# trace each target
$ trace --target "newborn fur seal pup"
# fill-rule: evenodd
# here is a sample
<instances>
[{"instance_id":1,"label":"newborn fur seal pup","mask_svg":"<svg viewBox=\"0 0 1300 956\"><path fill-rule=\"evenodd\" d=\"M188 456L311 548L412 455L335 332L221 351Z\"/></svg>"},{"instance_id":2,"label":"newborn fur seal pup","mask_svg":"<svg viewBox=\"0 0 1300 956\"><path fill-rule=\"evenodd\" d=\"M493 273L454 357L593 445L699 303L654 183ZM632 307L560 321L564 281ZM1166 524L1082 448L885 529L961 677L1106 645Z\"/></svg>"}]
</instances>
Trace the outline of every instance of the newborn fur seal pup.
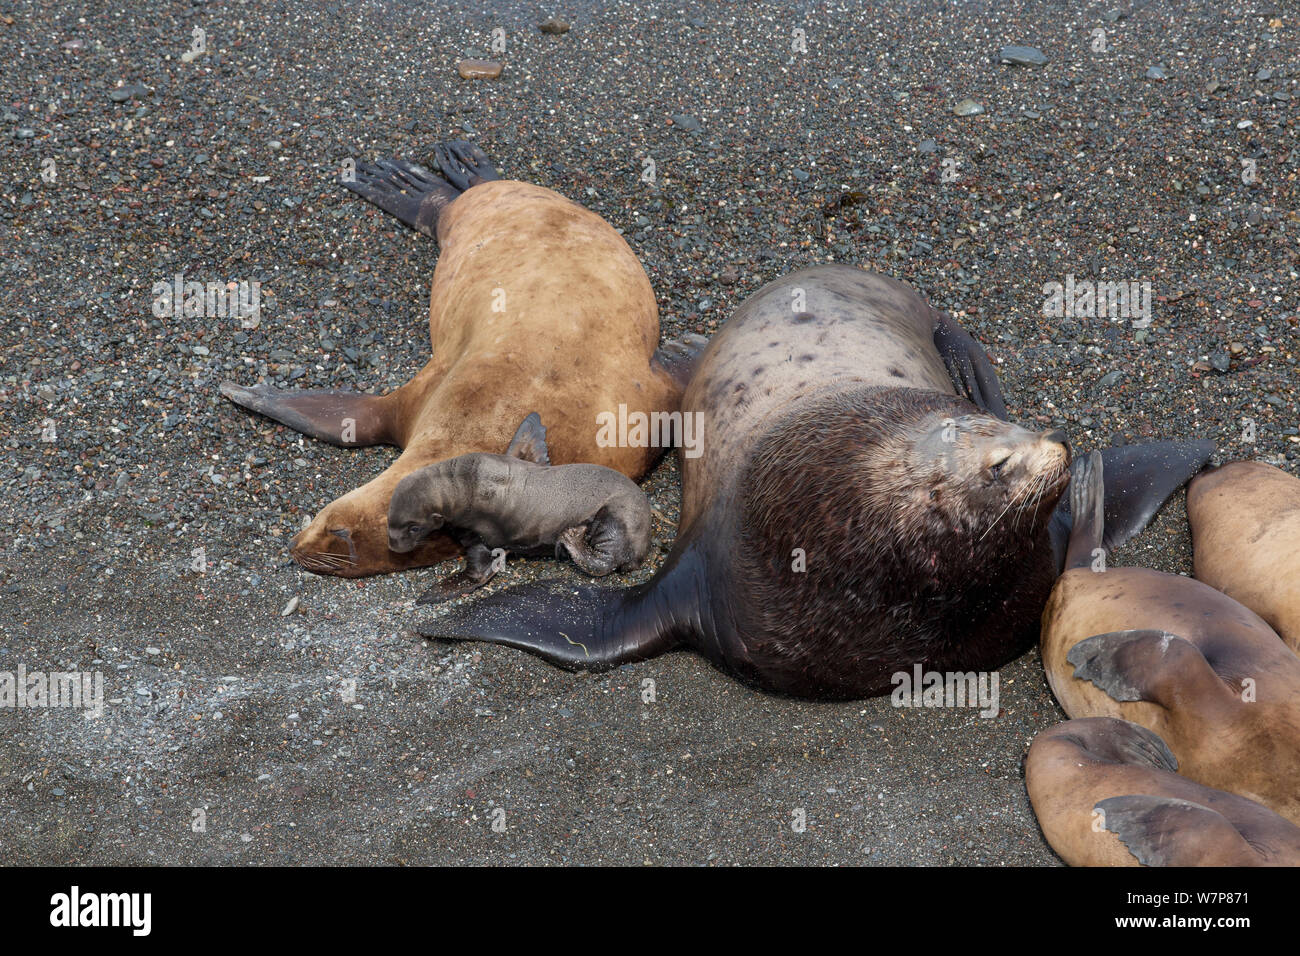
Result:
<instances>
[{"instance_id":1,"label":"newborn fur seal pup","mask_svg":"<svg viewBox=\"0 0 1300 956\"><path fill-rule=\"evenodd\" d=\"M1253 800L1202 785L1177 774L1178 762L1160 737L1141 726L1107 716L1069 720L1039 733L1030 748L1024 767L1028 793L1043 834L1056 853L1071 866L1300 866L1300 828Z\"/></svg>"},{"instance_id":2,"label":"newborn fur seal pup","mask_svg":"<svg viewBox=\"0 0 1300 956\"><path fill-rule=\"evenodd\" d=\"M1042 616L1041 654L1051 689L1070 718L1108 716L1134 722L1158 734L1177 758L1180 774L1206 786L1247 797L1300 824L1300 661L1257 614L1218 591L1194 579L1138 567L1102 567L1092 555L1102 546L1101 504L1104 467L1095 456L1080 465L1071 485L1075 519L1065 572L1057 583Z\"/></svg>"},{"instance_id":3,"label":"newborn fur seal pup","mask_svg":"<svg viewBox=\"0 0 1300 956\"><path fill-rule=\"evenodd\" d=\"M234 402L320 440L350 447L392 443L404 451L380 476L327 505L292 542L292 555L301 566L318 573L355 577L436 564L458 553L454 539L436 532L410 552L396 553L388 547L387 518L391 493L404 476L428 464L467 453L495 451L504 447L521 419L536 410L550 426L550 454L557 463L590 462L639 479L664 450L652 445L601 445L597 439L596 416L626 406L630 414L675 413L701 337L692 335L658 348L659 322L655 296L644 270L622 237L600 217L548 188L500 178L482 151L463 141L435 148L441 175L399 159L359 164L347 187L417 231L437 238L442 250L433 276L428 313L432 358L407 384L383 396L330 389L287 390L223 382L221 393Z\"/></svg>"},{"instance_id":4,"label":"newborn fur seal pup","mask_svg":"<svg viewBox=\"0 0 1300 956\"><path fill-rule=\"evenodd\" d=\"M1193 537L1195 577L1250 608L1268 622L1294 652L1300 653L1300 479L1280 469L1259 461L1238 461L1205 471L1188 488L1187 509Z\"/></svg>"},{"instance_id":5,"label":"newborn fur seal pup","mask_svg":"<svg viewBox=\"0 0 1300 956\"><path fill-rule=\"evenodd\" d=\"M438 604L486 584L502 566L506 551L531 556L568 554L585 573L599 576L640 566L650 546L651 511L646 497L634 482L612 469L590 464L550 466L544 428L536 412L523 421L504 456L474 452L424 467L403 478L392 496L388 517L389 548L396 553L409 553L436 530L450 533L465 550L466 568L424 592L416 604Z\"/></svg>"},{"instance_id":6,"label":"newborn fur seal pup","mask_svg":"<svg viewBox=\"0 0 1300 956\"><path fill-rule=\"evenodd\" d=\"M525 649L566 667L605 668L690 645L718 665L763 688L808 697L853 698L890 692L893 675L919 663L932 670L991 670L1033 645L1044 602L1060 569L1071 518L1057 503L1069 477L1069 453L1062 432L1033 432L1007 422L998 378L979 344L906 284L858 268L831 264L800 271L767 285L741 306L700 355L683 401L683 413L700 416L704 436L699 457L681 456L682 503L678 537L661 570L644 585L621 591L584 584L541 582L506 591L416 626L428 636L485 640ZM1119 480L1107 485L1107 536L1114 545L1140 529L1168 495L1195 473L1213 449L1208 443L1172 443L1109 449Z\"/></svg>"}]
</instances>

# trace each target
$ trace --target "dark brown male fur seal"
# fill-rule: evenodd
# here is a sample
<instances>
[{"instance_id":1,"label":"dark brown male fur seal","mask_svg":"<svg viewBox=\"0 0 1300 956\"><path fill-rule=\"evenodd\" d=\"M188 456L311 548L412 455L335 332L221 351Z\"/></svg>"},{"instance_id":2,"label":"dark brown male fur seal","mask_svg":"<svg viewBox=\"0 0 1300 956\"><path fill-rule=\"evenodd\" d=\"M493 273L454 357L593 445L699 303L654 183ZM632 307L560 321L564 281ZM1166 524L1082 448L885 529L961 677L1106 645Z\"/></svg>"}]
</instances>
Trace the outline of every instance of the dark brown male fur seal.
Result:
<instances>
[{"instance_id":1,"label":"dark brown male fur seal","mask_svg":"<svg viewBox=\"0 0 1300 956\"><path fill-rule=\"evenodd\" d=\"M1300 479L1284 471L1259 461L1238 461L1208 470L1188 486L1187 507L1194 543L1194 576L1252 609L1271 625L1294 652L1300 653Z\"/></svg>"},{"instance_id":2,"label":"dark brown male fur seal","mask_svg":"<svg viewBox=\"0 0 1300 956\"><path fill-rule=\"evenodd\" d=\"M436 150L442 177L409 163L393 160L360 165L350 188L415 229L437 237L442 251L432 280L429 320L433 356L408 384L385 396L319 389L293 392L223 383L221 392L233 401L319 439L343 445L395 444L404 451L378 478L327 505L293 541L293 558L311 571L354 577L434 564L457 553L451 536L436 533L415 550L400 555L388 548L387 515L391 493L403 476L427 464L466 453L504 448L521 418L537 410L550 425L551 453L557 463L590 462L640 478L663 450L655 447L604 447L597 442L596 416L626 405L630 412L675 412L696 344L668 343L658 353L659 321L654 293L638 260L618 233L598 216L551 190L521 182L499 180L483 152L463 141Z\"/></svg>"},{"instance_id":3,"label":"dark brown male fur seal","mask_svg":"<svg viewBox=\"0 0 1300 956\"><path fill-rule=\"evenodd\" d=\"M421 468L401 479L391 499L388 518L390 549L401 554L412 551L435 530L451 534L465 550L467 567L426 591L416 603L438 603L486 584L503 565L505 554L570 556L578 568L596 577L618 570L630 570L641 564L650 548L651 506L640 488L623 474L595 464L550 465L545 430L535 412L522 423L504 456L474 452Z\"/></svg>"},{"instance_id":4,"label":"dark brown male fur seal","mask_svg":"<svg viewBox=\"0 0 1300 956\"><path fill-rule=\"evenodd\" d=\"M951 320L903 283L853 267L834 265L807 269L771 283L745 302L702 353L683 401L683 413L702 416L702 456L682 458L681 528L672 552L652 581L624 592L585 585L542 583L494 595L462 611L417 626L429 636L488 640L528 650L560 665L591 668L651 657L685 643L752 683L794 695L847 698L890 692L891 675L920 663L933 670L990 670L1031 646L1068 535L1069 517L1056 503L1069 475L1062 433L1034 433L1008 423L996 375L981 348ZM1169 493L1194 473L1212 450L1206 443L1168 443L1107 451L1126 477L1108 488L1115 541L1139 529Z\"/></svg>"},{"instance_id":5,"label":"dark brown male fur seal","mask_svg":"<svg viewBox=\"0 0 1300 956\"><path fill-rule=\"evenodd\" d=\"M1075 521L1065 571L1053 591L1042 616L1041 652L1050 685L1065 712L1072 717L1112 716L1140 724L1159 735L1177 757L1181 773L1196 782L1254 800L1300 824L1300 661L1257 614L1211 587L1190 578L1134 567L1111 567L1095 572L1093 551L1102 547L1100 509L1104 469L1095 460L1080 464L1071 491Z\"/></svg>"},{"instance_id":6,"label":"dark brown male fur seal","mask_svg":"<svg viewBox=\"0 0 1300 956\"><path fill-rule=\"evenodd\" d=\"M1025 762L1025 778L1030 800L1045 838L1060 857L1072 866L1300 866L1300 827L1254 801L1202 785L1177 774L1178 762L1158 735L1141 726L1111 717L1073 719L1045 730L1034 739Z\"/></svg>"}]
</instances>

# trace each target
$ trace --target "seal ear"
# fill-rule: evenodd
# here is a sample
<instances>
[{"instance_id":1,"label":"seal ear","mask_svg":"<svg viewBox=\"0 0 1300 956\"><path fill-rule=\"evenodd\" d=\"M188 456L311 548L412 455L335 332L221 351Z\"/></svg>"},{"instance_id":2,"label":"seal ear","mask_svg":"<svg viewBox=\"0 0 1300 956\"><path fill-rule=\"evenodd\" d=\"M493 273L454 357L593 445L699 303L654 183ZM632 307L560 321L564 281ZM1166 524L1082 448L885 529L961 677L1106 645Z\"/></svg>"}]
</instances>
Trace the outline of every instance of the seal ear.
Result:
<instances>
[{"instance_id":1,"label":"seal ear","mask_svg":"<svg viewBox=\"0 0 1300 956\"><path fill-rule=\"evenodd\" d=\"M1237 828L1223 815L1202 805L1171 797L1148 795L1126 795L1103 799L1094 806L1103 816L1105 830L1115 834L1140 864L1148 866L1228 865L1228 856L1246 861L1258 861L1258 856Z\"/></svg>"},{"instance_id":2,"label":"seal ear","mask_svg":"<svg viewBox=\"0 0 1300 956\"><path fill-rule=\"evenodd\" d=\"M544 465L551 465L546 444L546 431L537 412L532 412L523 420L504 455Z\"/></svg>"}]
</instances>

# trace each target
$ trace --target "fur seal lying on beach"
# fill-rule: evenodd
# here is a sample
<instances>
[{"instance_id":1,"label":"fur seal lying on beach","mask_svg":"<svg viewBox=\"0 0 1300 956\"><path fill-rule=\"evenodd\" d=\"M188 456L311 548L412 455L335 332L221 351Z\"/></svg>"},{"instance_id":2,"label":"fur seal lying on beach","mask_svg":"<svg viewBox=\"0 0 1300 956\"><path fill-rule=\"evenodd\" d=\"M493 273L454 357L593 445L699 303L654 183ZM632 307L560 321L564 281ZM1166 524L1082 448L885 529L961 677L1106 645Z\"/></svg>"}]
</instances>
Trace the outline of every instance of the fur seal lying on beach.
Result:
<instances>
[{"instance_id":1,"label":"fur seal lying on beach","mask_svg":"<svg viewBox=\"0 0 1300 956\"><path fill-rule=\"evenodd\" d=\"M1111 716L1139 724L1160 736L1176 756L1181 774L1203 785L1247 797L1300 824L1300 662L1265 622L1249 609L1207 585L1183 576L1127 566L1094 571L1094 550L1102 547L1100 509L1104 469L1095 457L1078 468L1071 491L1075 520L1065 570L1042 613L1041 653L1050 686L1065 712L1071 717Z\"/></svg>"},{"instance_id":2,"label":"fur seal lying on beach","mask_svg":"<svg viewBox=\"0 0 1300 956\"><path fill-rule=\"evenodd\" d=\"M1195 577L1255 611L1279 634L1291 649L1300 654L1300 479L1284 471L1259 461L1238 461L1205 471L1188 487L1187 510L1193 536Z\"/></svg>"},{"instance_id":3,"label":"fur seal lying on beach","mask_svg":"<svg viewBox=\"0 0 1300 956\"><path fill-rule=\"evenodd\" d=\"M651 508L642 490L625 475L603 466L586 464L550 466L546 443L546 431L535 412L523 422L504 455L471 453L423 467L401 479L392 497L388 515L389 548L396 553L408 553L438 529L451 534L465 550L466 568L427 590L416 603L436 604L485 585L502 566L507 551L532 556L569 554L577 566L594 577L637 567L644 561L650 546Z\"/></svg>"},{"instance_id":4,"label":"fur seal lying on beach","mask_svg":"<svg viewBox=\"0 0 1300 956\"><path fill-rule=\"evenodd\" d=\"M416 627L427 636L490 641L528 650L562 666L602 669L689 645L732 673L764 688L801 696L849 698L888 693L892 675L918 663L935 670L991 670L1032 646L1044 602L1060 569L1071 519L1056 503L1069 478L1069 453L1062 432L1033 432L1008 423L996 373L979 344L902 282L854 267L830 265L807 269L768 284L742 305L701 354L683 401L683 416L699 416L702 454L682 457L682 504L677 541L661 569L647 584L622 591L582 584L543 582L505 591ZM1120 447L1105 452L1120 478L1107 487L1108 539L1116 544L1141 528L1167 496L1195 473L1213 449L1207 442Z\"/></svg>"},{"instance_id":5,"label":"fur seal lying on beach","mask_svg":"<svg viewBox=\"0 0 1300 956\"><path fill-rule=\"evenodd\" d=\"M657 352L659 321L655 297L644 270L622 237L605 220L553 191L523 182L500 180L482 151L458 141L435 150L442 176L397 159L359 165L347 187L424 234L437 237L442 250L431 284L429 323L433 356L409 383L383 396L328 389L289 391L222 383L221 392L233 401L318 439L350 447L395 444L404 451L380 476L327 505L292 542L292 555L304 567L315 572L355 577L435 564L458 553L455 541L446 534L433 534L414 550L400 554L389 549L387 519L391 493L404 476L428 464L470 452L494 451L506 445L521 418L537 410L550 426L551 454L556 463L589 462L639 479L664 450L660 447L598 442L597 416L614 414L621 406L644 415L675 412L700 338L667 344Z\"/></svg>"},{"instance_id":6,"label":"fur seal lying on beach","mask_svg":"<svg viewBox=\"0 0 1300 956\"><path fill-rule=\"evenodd\" d=\"M1073 866L1300 866L1300 827L1252 800L1198 784L1177 773L1178 762L1158 735L1143 727L1107 716L1070 720L1038 733L1025 760L1025 778L1030 800L1046 840L1063 860Z\"/></svg>"}]
</instances>

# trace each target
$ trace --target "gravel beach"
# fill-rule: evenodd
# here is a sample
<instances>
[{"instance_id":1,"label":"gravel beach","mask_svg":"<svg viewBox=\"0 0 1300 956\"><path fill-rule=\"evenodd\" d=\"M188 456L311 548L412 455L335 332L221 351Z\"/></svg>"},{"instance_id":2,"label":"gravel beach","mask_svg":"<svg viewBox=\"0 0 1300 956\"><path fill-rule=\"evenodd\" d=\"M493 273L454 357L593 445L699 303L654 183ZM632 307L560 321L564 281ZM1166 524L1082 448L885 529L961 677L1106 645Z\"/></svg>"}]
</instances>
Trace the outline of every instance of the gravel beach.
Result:
<instances>
[{"instance_id":1,"label":"gravel beach","mask_svg":"<svg viewBox=\"0 0 1300 956\"><path fill-rule=\"evenodd\" d=\"M344 450L303 438L222 399L219 381L386 391L405 382L428 358L427 292L439 249L339 186L346 160L396 156L428 162L434 143L465 137L482 146L505 177L542 183L586 205L620 229L644 264L659 299L664 335L713 332L761 284L804 265L855 262L907 280L981 339L996 363L1014 420L1067 430L1076 449L1160 438L1213 438L1223 459L1259 458L1300 473L1300 335L1297 303L1300 15L1286 3L859 2L568 2L552 8L514 2L61 2L0 1L0 433L0 596L0 671L82 671L103 675L104 713L0 708L0 859L33 864L1061 864L1042 838L1026 797L1020 762L1036 732L1063 719L1034 650L1000 671L1001 713L893 708L888 698L827 705L750 690L687 652L593 676L568 674L508 648L427 642L406 630L434 570L353 581L311 575L288 561L287 541L317 509L385 468L394 449ZM154 286L180 277L205 283L260 282L260 317L156 315ZM1046 283L1150 283L1147 316L1050 315ZM1190 545L1181 493L1114 562L1190 572ZM673 542L679 471L670 457L644 483L658 514L651 564L616 583L645 580ZM516 561L491 587L578 572L551 561ZM468 58L501 62L497 79L462 79L456 64Z\"/></svg>"}]
</instances>

